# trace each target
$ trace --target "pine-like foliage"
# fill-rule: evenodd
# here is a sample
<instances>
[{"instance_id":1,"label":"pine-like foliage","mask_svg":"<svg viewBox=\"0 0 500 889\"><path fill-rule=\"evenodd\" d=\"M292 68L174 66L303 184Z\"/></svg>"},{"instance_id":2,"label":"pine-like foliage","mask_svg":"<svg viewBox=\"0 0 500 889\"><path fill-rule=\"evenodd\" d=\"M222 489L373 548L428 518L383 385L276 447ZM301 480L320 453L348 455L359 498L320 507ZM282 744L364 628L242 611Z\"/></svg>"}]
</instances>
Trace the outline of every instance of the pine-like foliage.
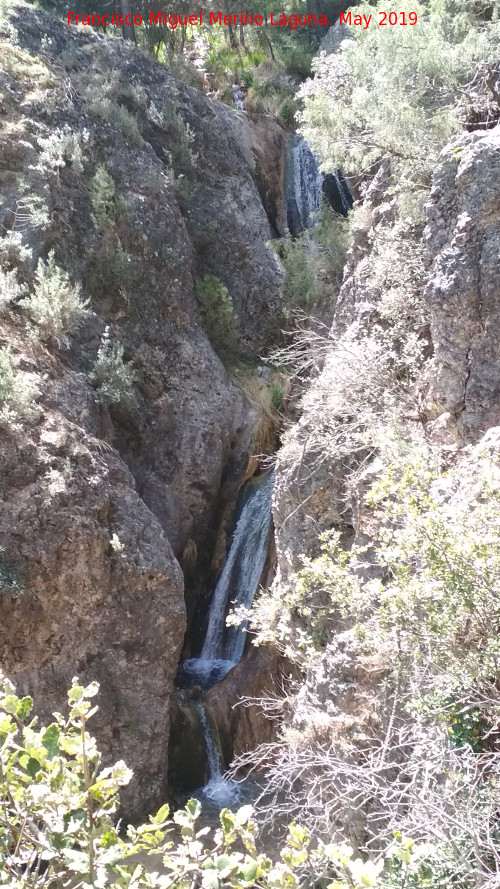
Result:
<instances>
[{"instance_id":1,"label":"pine-like foliage","mask_svg":"<svg viewBox=\"0 0 500 889\"><path fill-rule=\"evenodd\" d=\"M369 172L383 155L390 155L397 178L411 189L426 188L438 154L453 133L460 129L456 103L463 95L477 65L498 57L500 37L499 22L480 4L472 4L462 0L431 0L426 4L407 0L398 4L398 15L404 12L408 23L410 12L417 12L417 25L379 26L379 13L394 11L394 5L383 0L377 4L353 7L352 14L373 16L368 28L351 26L353 39L346 39L337 54L322 55L314 62L315 78L303 88L305 107L301 117L303 134L328 170L335 170L339 165L351 173Z\"/></svg>"}]
</instances>

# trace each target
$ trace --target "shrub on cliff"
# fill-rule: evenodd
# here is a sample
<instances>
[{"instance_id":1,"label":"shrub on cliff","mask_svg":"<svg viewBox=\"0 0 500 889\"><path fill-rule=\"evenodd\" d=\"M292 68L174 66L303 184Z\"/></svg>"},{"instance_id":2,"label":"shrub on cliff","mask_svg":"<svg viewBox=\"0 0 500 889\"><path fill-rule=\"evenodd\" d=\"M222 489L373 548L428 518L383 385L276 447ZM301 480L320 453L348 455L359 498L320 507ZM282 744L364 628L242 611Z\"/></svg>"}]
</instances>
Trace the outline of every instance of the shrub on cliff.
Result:
<instances>
[{"instance_id":1,"label":"shrub on cliff","mask_svg":"<svg viewBox=\"0 0 500 889\"><path fill-rule=\"evenodd\" d=\"M349 222L326 206L324 206L315 225L297 238L288 238L274 243L285 271L285 277L283 286L284 306L283 310L286 320L297 310L310 311L319 303L327 299L331 305L336 285L340 282L347 251L351 238Z\"/></svg>"},{"instance_id":2,"label":"shrub on cliff","mask_svg":"<svg viewBox=\"0 0 500 889\"><path fill-rule=\"evenodd\" d=\"M40 260L38 264L35 277L36 281L33 292L20 303L25 309L30 317L37 327L42 339L47 340L52 339L59 342L80 323L87 311L88 301L82 299L79 287L71 284L68 273L55 263L54 251L50 251L47 262Z\"/></svg>"},{"instance_id":3,"label":"shrub on cliff","mask_svg":"<svg viewBox=\"0 0 500 889\"><path fill-rule=\"evenodd\" d=\"M92 375L97 385L97 398L100 403L104 404L121 403L126 406L133 407L136 403L133 387L137 379L137 374L130 362L124 361L124 346L118 342L112 342L109 338L109 331L104 334L93 368Z\"/></svg>"},{"instance_id":4,"label":"shrub on cliff","mask_svg":"<svg viewBox=\"0 0 500 889\"><path fill-rule=\"evenodd\" d=\"M196 295L204 326L210 341L221 358L230 361L235 355L238 345L238 319L229 292L221 280L213 274L207 274L198 280L196 286Z\"/></svg>"},{"instance_id":5,"label":"shrub on cliff","mask_svg":"<svg viewBox=\"0 0 500 889\"><path fill-rule=\"evenodd\" d=\"M126 217L128 210L128 206L125 200L117 191L115 182L103 166L99 165L93 178L91 186L92 218L95 225L100 231L104 232Z\"/></svg>"},{"instance_id":6,"label":"shrub on cliff","mask_svg":"<svg viewBox=\"0 0 500 889\"><path fill-rule=\"evenodd\" d=\"M36 415L35 401L38 393L38 388L34 376L18 371L13 365L9 349L4 347L0 349L0 427L14 427L19 421L33 419Z\"/></svg>"},{"instance_id":7,"label":"shrub on cliff","mask_svg":"<svg viewBox=\"0 0 500 889\"><path fill-rule=\"evenodd\" d=\"M266 764L268 785L261 805L269 820L295 817L322 830L335 831L350 826L367 852L382 848L398 830L425 842L430 852L427 877L410 885L474 887L480 885L497 886L500 876L498 808L500 804L500 688L498 628L500 624L500 501L499 442L489 439L459 468L441 475L436 454L428 447L407 445L390 430L380 457L378 478L365 497L363 529L371 528L371 546L355 545L346 552L337 533L323 534L320 556L303 559L303 567L278 597L267 593L255 605L253 623L258 641L273 642L307 671L307 681L294 701L290 691L284 710L296 714L282 730L281 739L245 756L246 764Z\"/></svg>"}]
</instances>

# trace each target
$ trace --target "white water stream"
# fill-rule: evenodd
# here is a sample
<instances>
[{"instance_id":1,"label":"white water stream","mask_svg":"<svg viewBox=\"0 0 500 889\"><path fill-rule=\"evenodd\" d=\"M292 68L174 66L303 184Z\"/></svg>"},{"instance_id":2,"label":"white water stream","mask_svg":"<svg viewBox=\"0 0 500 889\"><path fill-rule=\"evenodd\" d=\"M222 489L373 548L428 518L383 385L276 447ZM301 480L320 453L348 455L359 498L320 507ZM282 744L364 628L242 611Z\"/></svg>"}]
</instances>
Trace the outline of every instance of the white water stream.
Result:
<instances>
[{"instance_id":1,"label":"white water stream","mask_svg":"<svg viewBox=\"0 0 500 889\"><path fill-rule=\"evenodd\" d=\"M268 476L254 479L247 483L238 513L225 563L215 588L209 612L207 631L200 657L187 659L182 665L182 674L189 683L208 689L221 680L243 657L246 639L246 620L237 627L226 628L226 616L231 605L248 608L252 605L264 568L268 551L272 525L271 500L274 476L271 472ZM223 778L223 763L216 732L210 722L204 703L200 702L197 707L204 738L209 780L200 793L218 805L228 805L235 801L239 793L239 785Z\"/></svg>"}]
</instances>

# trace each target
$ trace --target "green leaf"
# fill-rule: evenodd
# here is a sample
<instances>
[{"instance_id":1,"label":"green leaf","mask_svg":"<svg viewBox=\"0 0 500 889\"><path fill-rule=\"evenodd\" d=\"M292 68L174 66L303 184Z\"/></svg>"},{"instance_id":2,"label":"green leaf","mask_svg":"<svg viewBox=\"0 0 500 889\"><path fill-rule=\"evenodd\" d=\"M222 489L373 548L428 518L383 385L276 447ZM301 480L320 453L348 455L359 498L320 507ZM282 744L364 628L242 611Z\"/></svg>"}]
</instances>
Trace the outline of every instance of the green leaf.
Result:
<instances>
[{"instance_id":1,"label":"green leaf","mask_svg":"<svg viewBox=\"0 0 500 889\"><path fill-rule=\"evenodd\" d=\"M154 824L163 824L168 818L170 809L167 803L160 808L154 816L150 816L150 821Z\"/></svg>"},{"instance_id":2,"label":"green leaf","mask_svg":"<svg viewBox=\"0 0 500 889\"><path fill-rule=\"evenodd\" d=\"M42 767L39 761L33 757L30 757L26 765L26 770L29 776L34 779L36 775L41 769Z\"/></svg>"},{"instance_id":3,"label":"green leaf","mask_svg":"<svg viewBox=\"0 0 500 889\"><path fill-rule=\"evenodd\" d=\"M190 798L187 803L185 807L187 811L191 816L193 820L197 819L201 813L201 803L196 799Z\"/></svg>"},{"instance_id":4,"label":"green leaf","mask_svg":"<svg viewBox=\"0 0 500 889\"><path fill-rule=\"evenodd\" d=\"M24 721L31 711L33 704L33 699L29 696L24 696L21 700L17 708L16 715L20 721Z\"/></svg>"},{"instance_id":5,"label":"green leaf","mask_svg":"<svg viewBox=\"0 0 500 889\"><path fill-rule=\"evenodd\" d=\"M41 739L43 745L47 751L49 758L53 758L59 755L59 738L60 732L59 727L55 724L51 724L45 731L42 736Z\"/></svg>"},{"instance_id":6,"label":"green leaf","mask_svg":"<svg viewBox=\"0 0 500 889\"><path fill-rule=\"evenodd\" d=\"M258 870L258 864L256 861L252 861L244 864L240 871L242 877L245 882L249 883L253 882L257 874Z\"/></svg>"}]
</instances>

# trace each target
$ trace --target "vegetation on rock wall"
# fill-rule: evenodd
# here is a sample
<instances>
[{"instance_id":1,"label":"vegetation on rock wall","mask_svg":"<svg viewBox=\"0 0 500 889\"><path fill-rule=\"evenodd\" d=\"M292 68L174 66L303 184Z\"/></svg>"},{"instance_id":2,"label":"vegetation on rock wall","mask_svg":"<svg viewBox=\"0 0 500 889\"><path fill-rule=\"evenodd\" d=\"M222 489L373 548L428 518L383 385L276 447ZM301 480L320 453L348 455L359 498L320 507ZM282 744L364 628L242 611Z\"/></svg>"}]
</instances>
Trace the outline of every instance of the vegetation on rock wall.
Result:
<instances>
[{"instance_id":1,"label":"vegetation on rock wall","mask_svg":"<svg viewBox=\"0 0 500 889\"><path fill-rule=\"evenodd\" d=\"M384 27L378 24L380 11L389 12L394 7L382 2L355 8L358 15L374 16L375 20L368 28L352 28L352 39L344 40L338 53L319 56L314 63L314 79L304 87L305 108L301 116L303 133L328 170L342 166L349 174L369 174L374 172L381 156L388 155L399 189L412 203L429 187L431 174L441 149L453 134L459 131L474 102L472 84L476 66L485 67L497 58L500 45L500 28L495 7L454 0L435 0L428 4L403 3L399 8L408 15L412 11L418 15L418 23Z\"/></svg>"}]
</instances>

